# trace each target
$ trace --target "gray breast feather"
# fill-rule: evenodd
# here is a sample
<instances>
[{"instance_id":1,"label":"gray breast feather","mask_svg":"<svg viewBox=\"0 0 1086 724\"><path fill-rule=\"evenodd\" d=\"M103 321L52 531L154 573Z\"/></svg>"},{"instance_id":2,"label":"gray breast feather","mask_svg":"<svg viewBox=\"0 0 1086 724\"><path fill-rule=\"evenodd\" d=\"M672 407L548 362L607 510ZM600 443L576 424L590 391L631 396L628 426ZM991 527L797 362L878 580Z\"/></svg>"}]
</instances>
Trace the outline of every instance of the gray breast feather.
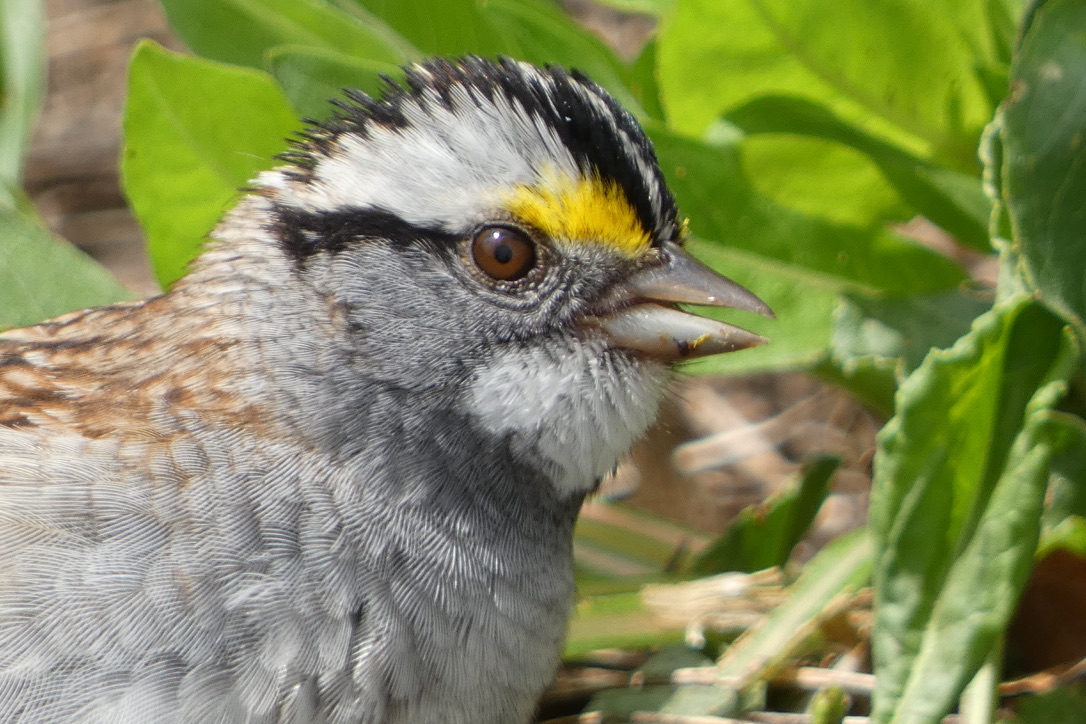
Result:
<instances>
[{"instance_id":1,"label":"gray breast feather","mask_svg":"<svg viewBox=\"0 0 1086 724\"><path fill-rule=\"evenodd\" d=\"M567 545L527 551L466 532L491 522L436 509L366 480L379 465L361 460L338 466L308 450L305 461L289 446L218 434L180 436L172 445L156 447L0 428L0 636L0 722L85 722L495 722L524 721L557 662L539 651L557 651L571 598ZM449 713L449 700L465 702L458 714Z\"/></svg>"}]
</instances>

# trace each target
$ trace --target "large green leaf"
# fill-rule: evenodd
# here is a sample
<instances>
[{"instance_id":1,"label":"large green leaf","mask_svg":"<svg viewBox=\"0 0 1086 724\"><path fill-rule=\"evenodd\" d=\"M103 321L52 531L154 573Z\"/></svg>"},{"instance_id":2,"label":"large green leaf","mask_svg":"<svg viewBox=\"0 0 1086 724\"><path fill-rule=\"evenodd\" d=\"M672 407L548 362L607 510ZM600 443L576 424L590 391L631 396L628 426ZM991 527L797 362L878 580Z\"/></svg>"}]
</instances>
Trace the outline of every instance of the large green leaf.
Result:
<instances>
[{"instance_id":1,"label":"large green leaf","mask_svg":"<svg viewBox=\"0 0 1086 724\"><path fill-rule=\"evenodd\" d=\"M931 349L948 347L968 331L972 321L992 305L987 296L955 291L932 295L914 295L902 297L873 297L857 294L845 294L835 311L831 344L831 361L833 368L823 367L819 371L826 376L837 380L866 402L887 415L892 414L894 396L898 384L920 364Z\"/></svg>"},{"instance_id":2,"label":"large green leaf","mask_svg":"<svg viewBox=\"0 0 1086 724\"><path fill-rule=\"evenodd\" d=\"M490 0L481 7L483 15L498 34L509 42L509 51L513 56L539 65L556 64L581 71L608 90L632 113L642 117L646 113L639 98L628 86L634 71L622 65L615 55L599 40L578 26L552 3L539 0ZM651 96L656 86L642 75L641 80L650 85L639 90L650 95L649 102L654 106L659 102Z\"/></svg>"},{"instance_id":3,"label":"large green leaf","mask_svg":"<svg viewBox=\"0 0 1086 724\"><path fill-rule=\"evenodd\" d=\"M976 138L993 111L989 91L977 72L977 53L987 48L987 41L973 41L968 32L989 33L989 28L963 28L962 12L947 13L937 6L897 0L875 4L854 0L828 4L811 0L750 0L722 3L709 0L686 0L665 27L661 40L661 78L668 114L682 131L698 134L723 111L758 96L773 94L801 96L824 104L848 119L900 143L905 148L963 171L975 169ZM970 0L969 5L991 6L988 0Z\"/></svg>"},{"instance_id":4,"label":"large green leaf","mask_svg":"<svg viewBox=\"0 0 1086 724\"><path fill-rule=\"evenodd\" d=\"M661 122L666 121L666 115L661 96L658 75L658 43L653 37L643 47L640 54L629 67L626 75L626 79L631 91L638 100L647 116Z\"/></svg>"},{"instance_id":5,"label":"large green leaf","mask_svg":"<svg viewBox=\"0 0 1086 724\"><path fill-rule=\"evenodd\" d=\"M764 25L751 1L720 2L714 0L683 0L663 25L659 37L660 82L665 105L673 129L697 137L726 110L763 94L798 94L817 100L838 99L839 95L831 85L803 67ZM860 110L852 107L855 116Z\"/></svg>"},{"instance_id":6,"label":"large green leaf","mask_svg":"<svg viewBox=\"0 0 1086 724\"><path fill-rule=\"evenodd\" d=\"M335 51L363 59L397 65L420 56L417 50L378 19L353 6L348 13L320 0L161 0L171 26L194 52L213 60L264 69L267 51L277 45L300 45Z\"/></svg>"},{"instance_id":7,"label":"large green leaf","mask_svg":"<svg viewBox=\"0 0 1086 724\"><path fill-rule=\"evenodd\" d=\"M470 53L486 56L493 56L511 52L510 39L496 32L481 10L487 4L481 0L418 0L411 2L400 0L355 0L357 4L376 16L426 54L452 56Z\"/></svg>"},{"instance_id":8,"label":"large green leaf","mask_svg":"<svg viewBox=\"0 0 1086 724\"><path fill-rule=\"evenodd\" d=\"M428 54L454 56L470 53L486 56L508 55L541 65L556 64L583 71L613 94L632 112L644 115L643 105L651 109L657 106L655 84L645 77L646 69L628 68L599 40L577 25L551 2L540 0L420 0L413 2L402 2L398 0L357 0L357 2ZM636 93L629 86L640 85ZM640 97L645 97L648 103L642 104Z\"/></svg>"},{"instance_id":9,"label":"large green leaf","mask_svg":"<svg viewBox=\"0 0 1086 724\"><path fill-rule=\"evenodd\" d=\"M873 115L885 119L927 141L935 151L961 160L964 167L976 169L975 150L980 131L994 110L975 72L975 53L962 29L936 7L907 0L888 0L875 4L861 0L847 0L830 4L805 0L752 0L764 24L803 65Z\"/></svg>"},{"instance_id":10,"label":"large green leaf","mask_svg":"<svg viewBox=\"0 0 1086 724\"><path fill-rule=\"evenodd\" d=\"M990 251L988 227L992 206L985 196L979 178L932 164L845 121L820 104L797 97L766 96L756 99L728 112L725 118L748 133L793 134L822 139L845 145L867 156L881 171L884 176L913 208L973 248L983 251ZM819 180L832 186L833 179L821 174Z\"/></svg>"},{"instance_id":11,"label":"large green leaf","mask_svg":"<svg viewBox=\"0 0 1086 724\"><path fill-rule=\"evenodd\" d=\"M877 166L869 157L845 145L810 136L773 134L751 134L744 137L742 143L743 164L756 191L784 207L822 218L830 222L862 228L881 228L909 219L915 215ZM738 132L735 126L722 119L709 130L710 137Z\"/></svg>"},{"instance_id":12,"label":"large green leaf","mask_svg":"<svg viewBox=\"0 0 1086 724\"><path fill-rule=\"evenodd\" d=\"M268 63L271 72L299 115L306 118L323 120L334 112L336 108L328 101L341 97L345 88L362 90L372 95L380 92L383 83L381 75L396 78L402 75L401 67L377 61L357 58L331 50L289 45L272 48L268 54Z\"/></svg>"},{"instance_id":13,"label":"large green leaf","mask_svg":"<svg viewBox=\"0 0 1086 724\"><path fill-rule=\"evenodd\" d=\"M208 234L236 197L238 188L272 165L272 157L286 148L286 136L301 124L282 92L269 76L253 70L223 65L169 52L147 41L138 46L130 67L122 169L126 193L147 234L154 270L164 287L182 276Z\"/></svg>"},{"instance_id":14,"label":"large green leaf","mask_svg":"<svg viewBox=\"0 0 1086 724\"><path fill-rule=\"evenodd\" d=\"M7 326L25 326L74 310L129 299L132 295L108 271L71 245L55 238L32 214L22 212L14 208L0 207L0 328Z\"/></svg>"},{"instance_id":15,"label":"large green leaf","mask_svg":"<svg viewBox=\"0 0 1086 724\"><path fill-rule=\"evenodd\" d=\"M885 231L848 227L785 208L755 193L743 171L734 147L718 147L680 137L660 129L650 128L662 169L684 213L690 216L690 230L697 236L793 265L838 281L841 287L889 292L932 292L954 287L964 276L954 264L930 251L900 239Z\"/></svg>"},{"instance_id":16,"label":"large green leaf","mask_svg":"<svg viewBox=\"0 0 1086 724\"><path fill-rule=\"evenodd\" d=\"M971 332L946 352L933 352L899 389L896 414L879 436L870 519L877 546L875 576L877 615L873 642L877 679L875 720L908 724L940 721L984 662L1007 623L1030 567L1037 540L1050 459L1062 437L1047 412L1066 391L1066 379L1078 360L1069 336L1063 334L1064 321L1024 294L1007 301L978 319Z\"/></svg>"},{"instance_id":17,"label":"large green leaf","mask_svg":"<svg viewBox=\"0 0 1086 724\"><path fill-rule=\"evenodd\" d=\"M1086 331L1086 183L1086 37L1086 5L1076 0L1049 0L1037 6L1023 38L1013 73L1013 92L1004 106L999 132L1002 143L1001 175L1002 195L1013 231L1013 246L1018 254L1026 284L1082 331Z\"/></svg>"}]
</instances>

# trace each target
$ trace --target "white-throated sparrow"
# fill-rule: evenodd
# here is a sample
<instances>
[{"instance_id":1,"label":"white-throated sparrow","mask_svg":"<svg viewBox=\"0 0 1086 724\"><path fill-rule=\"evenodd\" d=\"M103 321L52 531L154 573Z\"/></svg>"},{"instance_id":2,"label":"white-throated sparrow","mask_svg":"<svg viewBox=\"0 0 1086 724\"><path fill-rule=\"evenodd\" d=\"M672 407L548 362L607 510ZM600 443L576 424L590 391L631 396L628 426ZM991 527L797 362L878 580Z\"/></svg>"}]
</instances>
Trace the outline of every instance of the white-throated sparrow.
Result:
<instances>
[{"instance_id":1,"label":"white-throated sparrow","mask_svg":"<svg viewBox=\"0 0 1086 724\"><path fill-rule=\"evenodd\" d=\"M571 533L580 502L653 421L672 361L758 344L756 334L681 312L676 303L713 304L769 312L753 295L694 261L681 247L679 219L651 148L636 122L606 93L580 75L513 62L471 58L418 65L380 100L351 93L334 119L311 127L277 169L263 173L213 234L214 242L173 290L151 300L84 311L0 336L0 722L365 722L371 724L523 724L554 672L572 599Z\"/></svg>"}]
</instances>

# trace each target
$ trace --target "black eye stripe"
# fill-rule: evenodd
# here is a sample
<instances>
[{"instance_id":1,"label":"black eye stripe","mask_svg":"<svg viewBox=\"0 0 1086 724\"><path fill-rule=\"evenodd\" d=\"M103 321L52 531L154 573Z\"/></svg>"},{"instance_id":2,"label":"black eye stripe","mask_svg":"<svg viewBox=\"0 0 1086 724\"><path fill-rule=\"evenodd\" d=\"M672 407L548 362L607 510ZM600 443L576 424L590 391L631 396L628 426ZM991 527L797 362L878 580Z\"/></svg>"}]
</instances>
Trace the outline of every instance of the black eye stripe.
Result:
<instances>
[{"instance_id":1,"label":"black eye stripe","mask_svg":"<svg viewBox=\"0 0 1086 724\"><path fill-rule=\"evenodd\" d=\"M303 265L308 258L320 252L340 253L361 238L378 238L407 243L424 239L432 242L439 248L455 249L460 237L442 230L413 224L390 212L378 209L351 209L311 212L283 205L275 205L275 231L285 252L299 265Z\"/></svg>"}]
</instances>

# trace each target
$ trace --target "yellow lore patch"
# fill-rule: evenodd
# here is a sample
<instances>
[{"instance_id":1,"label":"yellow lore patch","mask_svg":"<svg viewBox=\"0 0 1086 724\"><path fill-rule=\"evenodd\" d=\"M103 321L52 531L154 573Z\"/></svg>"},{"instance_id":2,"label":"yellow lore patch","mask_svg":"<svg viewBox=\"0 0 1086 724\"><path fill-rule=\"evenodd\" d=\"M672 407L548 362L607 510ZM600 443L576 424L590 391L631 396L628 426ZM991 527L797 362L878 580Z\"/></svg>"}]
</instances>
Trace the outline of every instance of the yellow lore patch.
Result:
<instances>
[{"instance_id":1,"label":"yellow lore patch","mask_svg":"<svg viewBox=\"0 0 1086 724\"><path fill-rule=\"evenodd\" d=\"M505 199L507 210L527 226L537 228L558 242L593 243L610 247L629 257L637 257L651 245L649 234L643 229L636 213L619 184L596 177L573 179L563 174L547 174L538 185L518 185Z\"/></svg>"}]
</instances>

